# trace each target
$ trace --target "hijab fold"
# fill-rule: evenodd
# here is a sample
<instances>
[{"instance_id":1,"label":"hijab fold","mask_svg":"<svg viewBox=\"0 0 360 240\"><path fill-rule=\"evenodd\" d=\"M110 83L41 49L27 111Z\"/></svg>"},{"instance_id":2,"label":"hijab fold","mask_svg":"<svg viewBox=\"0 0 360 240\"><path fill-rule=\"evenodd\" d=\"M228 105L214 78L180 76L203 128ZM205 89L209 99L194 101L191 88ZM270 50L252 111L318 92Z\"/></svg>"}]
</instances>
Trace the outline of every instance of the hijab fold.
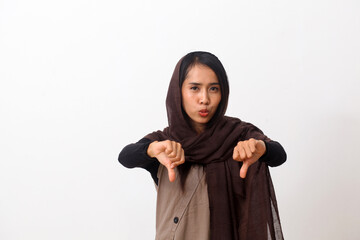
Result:
<instances>
[{"instance_id":1,"label":"hijab fold","mask_svg":"<svg viewBox=\"0 0 360 240\"><path fill-rule=\"evenodd\" d=\"M201 164L205 167L210 209L210 218L211 240L259 240L270 239L274 240L283 239L278 213L275 194L268 168L265 163L257 161L249 168L245 179L240 178L239 174L242 163L232 160L233 149L238 142L252 138L266 141L270 140L255 126L235 118L224 116L226 110L228 95L221 97L225 100L219 108L219 112L202 134L197 134L190 126L182 109L179 71L182 59L176 65L169 87L166 102L169 126L162 131L154 132L144 137L156 141L171 140L181 143L185 153L186 164Z\"/></svg>"}]
</instances>

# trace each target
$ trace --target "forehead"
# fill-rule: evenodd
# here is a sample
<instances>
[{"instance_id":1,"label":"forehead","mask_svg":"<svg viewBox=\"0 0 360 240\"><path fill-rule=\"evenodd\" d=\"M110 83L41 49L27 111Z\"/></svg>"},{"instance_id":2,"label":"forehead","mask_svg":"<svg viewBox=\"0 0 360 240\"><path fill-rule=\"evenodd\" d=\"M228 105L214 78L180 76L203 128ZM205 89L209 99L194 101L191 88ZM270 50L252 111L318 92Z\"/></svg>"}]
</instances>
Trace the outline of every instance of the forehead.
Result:
<instances>
[{"instance_id":1,"label":"forehead","mask_svg":"<svg viewBox=\"0 0 360 240\"><path fill-rule=\"evenodd\" d=\"M193 83L208 84L215 83L219 83L218 79L215 73L212 69L207 66L198 64L196 64L189 70L186 77L184 81L184 84Z\"/></svg>"}]
</instances>

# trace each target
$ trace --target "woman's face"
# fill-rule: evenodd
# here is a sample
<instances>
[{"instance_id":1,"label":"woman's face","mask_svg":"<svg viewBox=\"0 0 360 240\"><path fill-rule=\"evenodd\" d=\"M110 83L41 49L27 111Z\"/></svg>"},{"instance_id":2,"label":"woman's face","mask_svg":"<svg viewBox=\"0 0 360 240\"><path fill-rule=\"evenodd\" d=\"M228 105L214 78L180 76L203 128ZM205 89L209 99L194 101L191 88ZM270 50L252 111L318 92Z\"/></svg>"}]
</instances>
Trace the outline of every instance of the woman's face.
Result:
<instances>
[{"instance_id":1,"label":"woman's face","mask_svg":"<svg viewBox=\"0 0 360 240\"><path fill-rule=\"evenodd\" d=\"M188 73L186 78L183 83L182 88L182 104L183 108L189 117L191 121L193 127L199 134L205 129L206 123L208 123L214 115L221 100L221 96L220 85L216 75L212 69L204 65L197 64L192 67Z\"/></svg>"}]
</instances>

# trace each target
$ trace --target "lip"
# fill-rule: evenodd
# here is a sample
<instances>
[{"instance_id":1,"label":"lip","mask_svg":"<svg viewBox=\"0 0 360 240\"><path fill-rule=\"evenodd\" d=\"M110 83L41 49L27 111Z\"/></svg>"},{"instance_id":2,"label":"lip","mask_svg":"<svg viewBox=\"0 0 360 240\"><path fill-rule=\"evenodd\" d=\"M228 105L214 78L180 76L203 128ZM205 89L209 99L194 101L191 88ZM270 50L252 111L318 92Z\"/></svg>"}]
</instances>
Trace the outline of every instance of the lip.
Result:
<instances>
[{"instance_id":1,"label":"lip","mask_svg":"<svg viewBox=\"0 0 360 240\"><path fill-rule=\"evenodd\" d=\"M210 112L206 109L203 109L199 111L199 115L202 117L207 117L209 113Z\"/></svg>"}]
</instances>

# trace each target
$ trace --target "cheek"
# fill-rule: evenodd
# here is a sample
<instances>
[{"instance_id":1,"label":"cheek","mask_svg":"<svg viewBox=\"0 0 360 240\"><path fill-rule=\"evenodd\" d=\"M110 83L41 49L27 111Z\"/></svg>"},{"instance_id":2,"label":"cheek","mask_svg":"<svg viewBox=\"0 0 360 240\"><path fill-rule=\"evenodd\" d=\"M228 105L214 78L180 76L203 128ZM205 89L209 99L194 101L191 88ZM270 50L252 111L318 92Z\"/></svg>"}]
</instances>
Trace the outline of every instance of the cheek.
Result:
<instances>
[{"instance_id":1,"label":"cheek","mask_svg":"<svg viewBox=\"0 0 360 240\"><path fill-rule=\"evenodd\" d=\"M214 96L214 106L215 104L217 108L221 100L221 95L217 95L219 96Z\"/></svg>"},{"instance_id":2,"label":"cheek","mask_svg":"<svg viewBox=\"0 0 360 240\"><path fill-rule=\"evenodd\" d=\"M218 106L221 101L221 96L219 96L218 101Z\"/></svg>"},{"instance_id":3,"label":"cheek","mask_svg":"<svg viewBox=\"0 0 360 240\"><path fill-rule=\"evenodd\" d=\"M189 93L185 91L182 91L182 105L185 111L189 108L191 97Z\"/></svg>"}]
</instances>

